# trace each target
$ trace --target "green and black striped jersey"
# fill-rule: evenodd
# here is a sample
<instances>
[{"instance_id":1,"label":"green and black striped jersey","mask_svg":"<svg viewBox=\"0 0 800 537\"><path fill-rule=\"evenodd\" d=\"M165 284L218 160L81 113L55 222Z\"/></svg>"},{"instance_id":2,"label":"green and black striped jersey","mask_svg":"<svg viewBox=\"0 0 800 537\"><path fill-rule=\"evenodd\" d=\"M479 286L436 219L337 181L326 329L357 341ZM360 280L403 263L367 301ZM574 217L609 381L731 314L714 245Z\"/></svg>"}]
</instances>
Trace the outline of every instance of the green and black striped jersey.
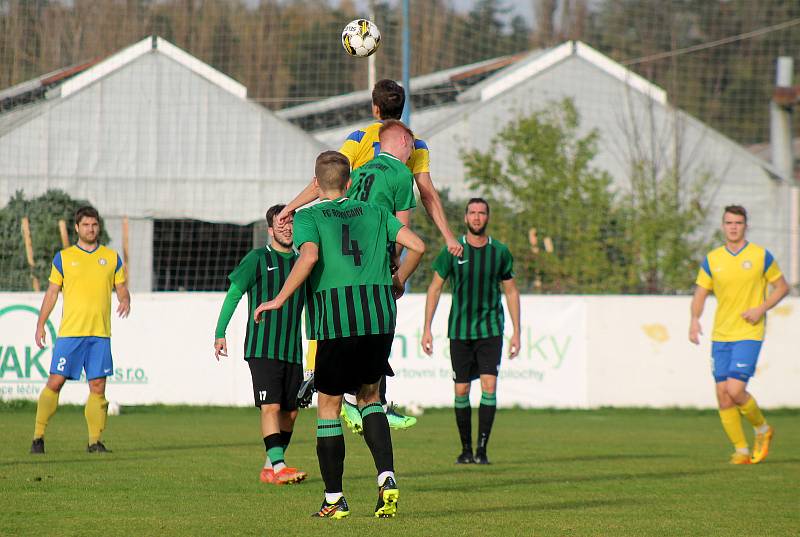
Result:
<instances>
[{"instance_id":1,"label":"green and black striped jersey","mask_svg":"<svg viewBox=\"0 0 800 537\"><path fill-rule=\"evenodd\" d=\"M513 259L510 252L506 246L490 237L487 244L480 248L472 247L463 236L460 242L465 246L462 258L455 257L444 247L434 261L433 268L443 279L451 278L452 290L452 301L448 324L448 335L449 339L466 340L502 336L504 327L504 314L501 302L500 281L513 279Z\"/></svg>"},{"instance_id":2,"label":"green and black striped jersey","mask_svg":"<svg viewBox=\"0 0 800 537\"><path fill-rule=\"evenodd\" d=\"M302 364L302 315L305 299L305 291L302 285L280 309L263 313L261 323L254 323L254 312L259 304L273 299L281 289L298 256L296 252L282 253L267 246L250 251L242 260L238 266L229 276L229 280L248 295L248 316L244 355L245 359L269 358L293 363Z\"/></svg>"},{"instance_id":3,"label":"green and black striped jersey","mask_svg":"<svg viewBox=\"0 0 800 537\"><path fill-rule=\"evenodd\" d=\"M320 340L366 335L390 334L394 332L396 320L396 304L391 292L391 277L387 244L395 239L403 224L384 208L344 197L336 200L326 200L298 212L294 220L294 241L297 248L309 241L319 246L319 257L308 280L307 296L308 300L307 309L309 321L308 338Z\"/></svg>"}]
</instances>

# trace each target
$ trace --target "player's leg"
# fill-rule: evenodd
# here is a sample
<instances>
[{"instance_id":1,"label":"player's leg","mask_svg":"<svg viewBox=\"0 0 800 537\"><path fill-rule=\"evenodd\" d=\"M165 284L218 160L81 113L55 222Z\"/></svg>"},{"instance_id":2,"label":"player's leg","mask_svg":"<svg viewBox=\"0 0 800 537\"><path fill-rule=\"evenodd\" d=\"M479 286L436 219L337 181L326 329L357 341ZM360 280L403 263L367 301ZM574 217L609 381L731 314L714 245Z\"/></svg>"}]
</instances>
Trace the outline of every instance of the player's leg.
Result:
<instances>
[{"instance_id":1,"label":"player's leg","mask_svg":"<svg viewBox=\"0 0 800 537\"><path fill-rule=\"evenodd\" d=\"M479 418L478 436L475 457L475 462L479 464L490 464L487 455L488 442L492 429L496 412L496 391L497 375L481 374L480 379L481 388L482 392L478 414Z\"/></svg>"},{"instance_id":2,"label":"player's leg","mask_svg":"<svg viewBox=\"0 0 800 537\"><path fill-rule=\"evenodd\" d=\"M66 381L66 377L62 375L51 373L48 378L47 382L40 395L38 400L35 421L34 435L30 450L30 454L45 454L44 439L44 435L49 421L57 410L60 391Z\"/></svg>"},{"instance_id":3,"label":"player's leg","mask_svg":"<svg viewBox=\"0 0 800 537\"><path fill-rule=\"evenodd\" d=\"M379 389L380 401L386 414L390 428L400 430L411 428L417 423L417 418L413 416L408 416L398 412L393 404L389 405L386 397L387 387L387 381L386 376L382 377Z\"/></svg>"},{"instance_id":4,"label":"player's leg","mask_svg":"<svg viewBox=\"0 0 800 537\"><path fill-rule=\"evenodd\" d=\"M67 379L78 380L83 369L83 355L81 348L83 338L69 337L58 337L55 342L52 355L49 376L45 387L40 394L36 412L34 436L30 451L33 454L41 454L45 453L44 444L44 436L47 425L57 409L60 392Z\"/></svg>"},{"instance_id":5,"label":"player's leg","mask_svg":"<svg viewBox=\"0 0 800 537\"><path fill-rule=\"evenodd\" d=\"M349 508L343 494L342 482L345 454L345 446L342 426L339 417L343 394L349 387L347 380L348 370L347 361L352 358L351 350L347 345L349 338L318 341L315 369L315 382L318 394L317 423L317 453L321 475L325 486L325 497L319 510L311 516L338 519L349 516Z\"/></svg>"},{"instance_id":6,"label":"player's leg","mask_svg":"<svg viewBox=\"0 0 800 537\"><path fill-rule=\"evenodd\" d=\"M361 359L359 367L361 386L357 394L357 398L362 417L364 439L372 455L377 472L378 500L374 516L382 518L395 516L397 503L399 496L394 470L393 449L388 420L380 400L380 385L381 377L394 375L388 363L394 334L362 336L357 338L359 346L356 352Z\"/></svg>"},{"instance_id":7,"label":"player's leg","mask_svg":"<svg viewBox=\"0 0 800 537\"><path fill-rule=\"evenodd\" d=\"M281 411L281 407L283 392L283 361L261 358L247 360L251 375L254 398L254 405L259 409L261 430L266 456L265 464L260 473L260 480L267 483L282 484L292 483L297 480L296 469L290 468L286 465L282 438L280 432L279 415Z\"/></svg>"},{"instance_id":8,"label":"player's leg","mask_svg":"<svg viewBox=\"0 0 800 537\"><path fill-rule=\"evenodd\" d=\"M451 360L454 383L454 414L462 446L461 454L456 459L456 464L469 464L474 462L472 447L471 409L469 396L471 379L475 376L473 369L474 363L471 343L467 341L450 339Z\"/></svg>"},{"instance_id":9,"label":"player's leg","mask_svg":"<svg viewBox=\"0 0 800 537\"><path fill-rule=\"evenodd\" d=\"M726 386L730 366L732 345L728 342L716 342L712 343L712 372L715 382L715 388L721 422L724 430L729 439L734 446L735 451L730 460L731 464L749 464L750 456L748 445L744 433L739 412L727 391Z\"/></svg>"},{"instance_id":10,"label":"player's leg","mask_svg":"<svg viewBox=\"0 0 800 537\"><path fill-rule=\"evenodd\" d=\"M102 433L105 429L107 420L108 402L105 395L107 377L113 375L113 362L109 337L86 337L83 344L85 348L84 366L90 391L85 408L85 416L88 432L88 442L87 451L91 453L102 453L109 452L101 440Z\"/></svg>"},{"instance_id":11,"label":"player's leg","mask_svg":"<svg viewBox=\"0 0 800 537\"><path fill-rule=\"evenodd\" d=\"M292 436L294 426L298 413L298 393L303 377L302 365L285 362L279 362L280 367L283 371L282 378L283 382L283 386L280 406L280 410L277 417L280 437L280 442L283 449L284 458ZM295 476L294 482L301 482L307 477L307 473L293 468Z\"/></svg>"},{"instance_id":12,"label":"player's leg","mask_svg":"<svg viewBox=\"0 0 800 537\"><path fill-rule=\"evenodd\" d=\"M475 352L480 378L482 392L479 409L479 419L478 438L475 459L476 463L483 464L490 464L487 455L487 448L496 413L496 387L502 353L502 336L495 337L478 340L475 347Z\"/></svg>"},{"instance_id":13,"label":"player's leg","mask_svg":"<svg viewBox=\"0 0 800 537\"><path fill-rule=\"evenodd\" d=\"M746 389L750 378L754 375L761 347L763 341L746 340L733 343L729 373L729 377L726 383L726 391L738 408L739 412L747 419L754 429L755 439L751 461L753 463L761 462L768 455L770 443L774 434L774 430L767 422L755 399Z\"/></svg>"}]
</instances>

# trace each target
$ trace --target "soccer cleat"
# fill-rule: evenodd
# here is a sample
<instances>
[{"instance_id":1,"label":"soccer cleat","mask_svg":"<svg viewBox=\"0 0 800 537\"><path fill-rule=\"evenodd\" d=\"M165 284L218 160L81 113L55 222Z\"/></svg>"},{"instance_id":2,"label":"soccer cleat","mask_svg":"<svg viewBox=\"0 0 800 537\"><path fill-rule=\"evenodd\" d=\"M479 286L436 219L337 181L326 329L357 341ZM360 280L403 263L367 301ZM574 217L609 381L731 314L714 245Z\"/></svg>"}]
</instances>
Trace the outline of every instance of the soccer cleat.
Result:
<instances>
[{"instance_id":1,"label":"soccer cleat","mask_svg":"<svg viewBox=\"0 0 800 537\"><path fill-rule=\"evenodd\" d=\"M302 482L308 476L305 472L297 470L296 468L285 467L278 472L274 472L273 470L271 483L278 485L282 485Z\"/></svg>"},{"instance_id":2,"label":"soccer cleat","mask_svg":"<svg viewBox=\"0 0 800 537\"><path fill-rule=\"evenodd\" d=\"M406 416L401 414L396 411L394 404L392 404L387 407L386 413L387 419L390 427L394 429L407 429L414 426L417 422L417 418L412 416Z\"/></svg>"},{"instance_id":3,"label":"soccer cleat","mask_svg":"<svg viewBox=\"0 0 800 537\"><path fill-rule=\"evenodd\" d=\"M756 434L755 442L751 459L751 464L757 464L764 460L767 456L769 451L770 443L774 434L774 429L772 426L768 426L768 430L762 434Z\"/></svg>"},{"instance_id":4,"label":"soccer cleat","mask_svg":"<svg viewBox=\"0 0 800 537\"><path fill-rule=\"evenodd\" d=\"M350 430L355 434L363 435L363 430L362 417L357 406L352 404L345 400L344 399L342 406L341 415L346 426Z\"/></svg>"},{"instance_id":5,"label":"soccer cleat","mask_svg":"<svg viewBox=\"0 0 800 537\"><path fill-rule=\"evenodd\" d=\"M87 453L111 453L112 450L107 449L103 443L99 441L95 443L87 446Z\"/></svg>"},{"instance_id":6,"label":"soccer cleat","mask_svg":"<svg viewBox=\"0 0 800 537\"><path fill-rule=\"evenodd\" d=\"M475 460L471 451L472 450L465 450L456 458L456 464L471 464L475 463Z\"/></svg>"},{"instance_id":7,"label":"soccer cleat","mask_svg":"<svg viewBox=\"0 0 800 537\"><path fill-rule=\"evenodd\" d=\"M307 378L302 382L297 395L297 404L299 408L306 408L310 406L312 402L313 394L316 390L314 382L314 372L310 370L307 374Z\"/></svg>"},{"instance_id":8,"label":"soccer cleat","mask_svg":"<svg viewBox=\"0 0 800 537\"><path fill-rule=\"evenodd\" d=\"M262 468L260 475L260 481L263 483L269 483L273 482L274 478L274 472L273 468L269 467L270 468Z\"/></svg>"},{"instance_id":9,"label":"soccer cleat","mask_svg":"<svg viewBox=\"0 0 800 537\"><path fill-rule=\"evenodd\" d=\"M30 454L45 454L45 450L43 437L39 438L33 439L30 450Z\"/></svg>"},{"instance_id":10,"label":"soccer cleat","mask_svg":"<svg viewBox=\"0 0 800 537\"><path fill-rule=\"evenodd\" d=\"M387 477L382 486L378 490L378 499L375 511L375 517L380 518L390 518L395 516L397 511L397 503L399 496L399 491L393 477Z\"/></svg>"},{"instance_id":11,"label":"soccer cleat","mask_svg":"<svg viewBox=\"0 0 800 537\"><path fill-rule=\"evenodd\" d=\"M751 458L750 454L746 454L737 452L734 452L731 456L729 462L731 464L738 465L751 464Z\"/></svg>"},{"instance_id":12,"label":"soccer cleat","mask_svg":"<svg viewBox=\"0 0 800 537\"><path fill-rule=\"evenodd\" d=\"M491 464L489 460L485 451L478 450L477 452L476 450L475 458L474 462L477 464L487 465Z\"/></svg>"},{"instance_id":13,"label":"soccer cleat","mask_svg":"<svg viewBox=\"0 0 800 537\"><path fill-rule=\"evenodd\" d=\"M334 503L331 504L324 500L319 511L311 515L312 517L321 518L342 519L350 515L349 507L343 495Z\"/></svg>"}]
</instances>

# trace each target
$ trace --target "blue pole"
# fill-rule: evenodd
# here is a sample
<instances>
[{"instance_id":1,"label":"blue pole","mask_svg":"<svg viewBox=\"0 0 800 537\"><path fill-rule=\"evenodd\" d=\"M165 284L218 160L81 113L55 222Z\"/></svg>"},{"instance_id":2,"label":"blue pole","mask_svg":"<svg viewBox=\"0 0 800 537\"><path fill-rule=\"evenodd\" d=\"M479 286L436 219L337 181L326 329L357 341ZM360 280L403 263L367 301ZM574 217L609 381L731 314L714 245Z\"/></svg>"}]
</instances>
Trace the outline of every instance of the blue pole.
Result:
<instances>
[{"instance_id":1,"label":"blue pole","mask_svg":"<svg viewBox=\"0 0 800 537\"><path fill-rule=\"evenodd\" d=\"M406 125L410 126L411 106L410 69L410 41L409 8L410 0L403 0L402 5L402 16L403 20L402 35L402 84L405 90L405 103L401 119Z\"/></svg>"}]
</instances>

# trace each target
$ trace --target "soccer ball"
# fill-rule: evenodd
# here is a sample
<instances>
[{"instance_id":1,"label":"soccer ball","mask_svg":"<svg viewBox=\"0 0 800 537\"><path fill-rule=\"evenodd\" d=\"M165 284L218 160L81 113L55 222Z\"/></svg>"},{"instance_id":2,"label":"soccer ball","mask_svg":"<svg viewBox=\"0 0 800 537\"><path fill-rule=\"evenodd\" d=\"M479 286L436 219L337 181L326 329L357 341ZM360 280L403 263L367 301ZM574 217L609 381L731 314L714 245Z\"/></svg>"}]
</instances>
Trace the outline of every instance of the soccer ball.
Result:
<instances>
[{"instance_id":1,"label":"soccer ball","mask_svg":"<svg viewBox=\"0 0 800 537\"><path fill-rule=\"evenodd\" d=\"M376 25L370 21L365 19L356 19L347 24L342 33L342 44L346 52L352 56L363 57L369 56L376 52L380 45L380 33Z\"/></svg>"}]
</instances>

